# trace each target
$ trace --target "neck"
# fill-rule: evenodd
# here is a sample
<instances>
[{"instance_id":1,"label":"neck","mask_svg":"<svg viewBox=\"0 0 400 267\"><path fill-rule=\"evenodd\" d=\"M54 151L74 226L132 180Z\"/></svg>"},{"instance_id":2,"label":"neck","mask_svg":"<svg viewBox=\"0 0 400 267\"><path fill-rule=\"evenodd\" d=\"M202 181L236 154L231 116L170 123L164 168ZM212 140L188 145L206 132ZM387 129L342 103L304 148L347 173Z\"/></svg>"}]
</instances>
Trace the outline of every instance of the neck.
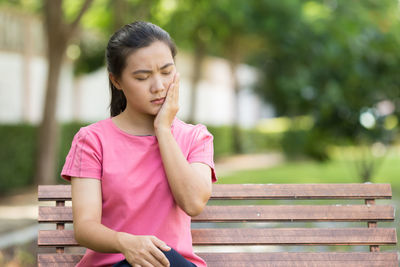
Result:
<instances>
[{"instance_id":1,"label":"neck","mask_svg":"<svg viewBox=\"0 0 400 267\"><path fill-rule=\"evenodd\" d=\"M136 113L138 112L134 112L127 107L122 113L117 116L113 118L113 121L123 130L131 134L136 135L155 135L154 124L155 115L141 114Z\"/></svg>"}]
</instances>

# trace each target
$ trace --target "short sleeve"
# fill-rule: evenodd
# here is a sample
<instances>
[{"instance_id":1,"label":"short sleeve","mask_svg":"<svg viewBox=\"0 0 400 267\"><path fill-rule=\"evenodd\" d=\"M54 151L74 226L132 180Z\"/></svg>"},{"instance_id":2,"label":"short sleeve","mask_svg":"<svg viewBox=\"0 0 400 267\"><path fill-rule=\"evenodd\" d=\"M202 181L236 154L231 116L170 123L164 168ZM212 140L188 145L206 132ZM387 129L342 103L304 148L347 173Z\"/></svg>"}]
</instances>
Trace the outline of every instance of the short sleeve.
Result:
<instances>
[{"instance_id":1,"label":"short sleeve","mask_svg":"<svg viewBox=\"0 0 400 267\"><path fill-rule=\"evenodd\" d=\"M61 173L61 177L69 181L71 180L71 177L94 178L101 179L102 173L102 161L101 144L99 140L89 131L85 128L81 128L78 133L74 137L70 150L66 158L66 160Z\"/></svg>"},{"instance_id":2,"label":"short sleeve","mask_svg":"<svg viewBox=\"0 0 400 267\"><path fill-rule=\"evenodd\" d=\"M197 128L199 129L195 132L194 136L187 159L189 163L198 162L204 163L211 167L212 173L212 182L216 182L217 178L216 178L214 162L213 157L213 138L212 134L208 132L207 128L203 125L199 124Z\"/></svg>"}]
</instances>

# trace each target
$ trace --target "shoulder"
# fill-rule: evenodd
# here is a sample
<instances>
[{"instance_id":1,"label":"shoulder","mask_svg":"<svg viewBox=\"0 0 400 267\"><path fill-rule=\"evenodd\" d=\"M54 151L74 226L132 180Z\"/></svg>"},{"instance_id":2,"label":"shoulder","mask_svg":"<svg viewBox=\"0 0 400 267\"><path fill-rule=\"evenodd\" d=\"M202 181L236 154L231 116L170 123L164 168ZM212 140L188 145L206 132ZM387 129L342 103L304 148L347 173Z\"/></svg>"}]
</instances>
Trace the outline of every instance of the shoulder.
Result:
<instances>
[{"instance_id":1,"label":"shoulder","mask_svg":"<svg viewBox=\"0 0 400 267\"><path fill-rule=\"evenodd\" d=\"M208 131L206 126L202 124L190 124L183 121L176 117L175 116L174 123L174 131L175 129L178 131L186 133L193 133L203 131Z\"/></svg>"},{"instance_id":2,"label":"shoulder","mask_svg":"<svg viewBox=\"0 0 400 267\"><path fill-rule=\"evenodd\" d=\"M107 130L110 126L108 120L110 119L106 119L88 125L80 128L78 132L76 134L74 138L76 141L80 141L85 140L86 142L90 142L101 143L101 141L104 137L106 134Z\"/></svg>"},{"instance_id":3,"label":"shoulder","mask_svg":"<svg viewBox=\"0 0 400 267\"><path fill-rule=\"evenodd\" d=\"M190 124L183 121L176 117L173 124L174 128L173 131L176 136L181 138L194 140L206 136L208 136L212 138L212 134L210 133L205 125L201 124Z\"/></svg>"}]
</instances>

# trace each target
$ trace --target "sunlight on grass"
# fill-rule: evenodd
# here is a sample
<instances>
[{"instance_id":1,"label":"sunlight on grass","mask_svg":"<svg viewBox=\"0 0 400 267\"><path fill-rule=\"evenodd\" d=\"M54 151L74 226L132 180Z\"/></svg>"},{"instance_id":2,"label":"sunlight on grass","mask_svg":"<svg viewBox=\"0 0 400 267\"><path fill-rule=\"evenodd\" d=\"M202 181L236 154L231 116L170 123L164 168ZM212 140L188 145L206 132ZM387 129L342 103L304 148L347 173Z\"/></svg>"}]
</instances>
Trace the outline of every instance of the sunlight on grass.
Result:
<instances>
[{"instance_id":1,"label":"sunlight on grass","mask_svg":"<svg viewBox=\"0 0 400 267\"><path fill-rule=\"evenodd\" d=\"M305 161L286 162L280 165L270 168L250 170L242 170L226 176L219 177L218 183L297 183L358 183L362 181L357 174L355 161L350 159L349 153L345 153L341 155L337 154L333 160L327 162ZM400 149L395 148L382 159L382 163L374 174L371 182L376 183L390 183L394 192L399 196L400 190L400 181L399 177L400 169Z\"/></svg>"}]
</instances>

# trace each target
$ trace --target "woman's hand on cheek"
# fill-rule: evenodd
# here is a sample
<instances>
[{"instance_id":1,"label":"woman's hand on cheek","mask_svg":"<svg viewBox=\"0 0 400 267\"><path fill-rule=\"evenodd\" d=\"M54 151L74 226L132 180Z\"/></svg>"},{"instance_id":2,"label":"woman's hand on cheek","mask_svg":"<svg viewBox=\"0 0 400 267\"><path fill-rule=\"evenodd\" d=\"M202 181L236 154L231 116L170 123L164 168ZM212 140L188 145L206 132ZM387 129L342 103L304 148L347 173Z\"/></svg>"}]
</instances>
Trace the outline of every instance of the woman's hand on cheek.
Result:
<instances>
[{"instance_id":1,"label":"woman's hand on cheek","mask_svg":"<svg viewBox=\"0 0 400 267\"><path fill-rule=\"evenodd\" d=\"M156 133L166 130L170 130L173 121L179 109L179 83L180 77L179 73L176 73L173 80L168 89L165 100L158 113L154 121L154 126Z\"/></svg>"}]
</instances>

